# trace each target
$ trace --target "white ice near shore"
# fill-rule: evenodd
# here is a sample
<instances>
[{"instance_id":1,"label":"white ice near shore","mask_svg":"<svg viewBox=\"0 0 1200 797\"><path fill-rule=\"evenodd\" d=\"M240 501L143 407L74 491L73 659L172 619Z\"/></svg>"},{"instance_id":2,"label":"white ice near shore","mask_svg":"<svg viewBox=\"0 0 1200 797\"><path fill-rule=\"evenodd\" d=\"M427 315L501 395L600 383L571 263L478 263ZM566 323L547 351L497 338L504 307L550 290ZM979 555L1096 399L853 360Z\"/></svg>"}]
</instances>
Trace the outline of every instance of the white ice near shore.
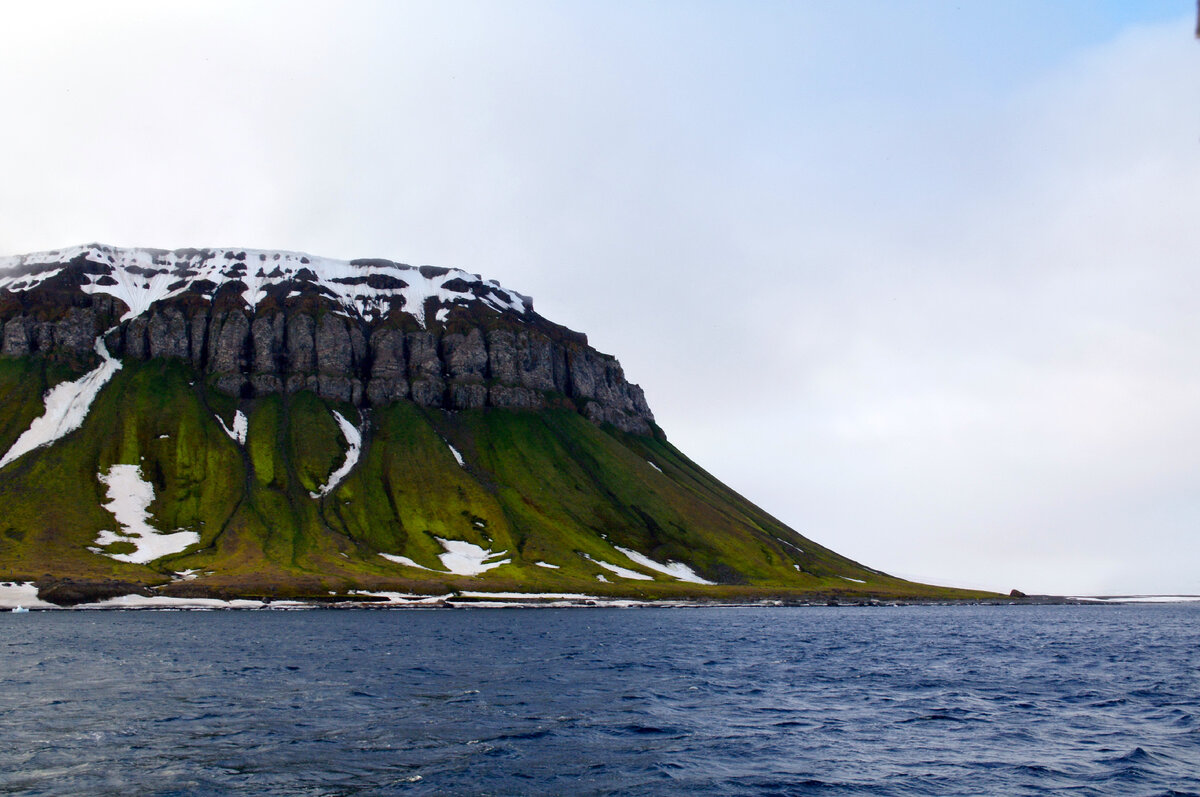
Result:
<instances>
[{"instance_id":1,"label":"white ice near shore","mask_svg":"<svg viewBox=\"0 0 1200 797\"><path fill-rule=\"evenodd\" d=\"M90 274L82 288L87 294L105 294L121 300L130 308L121 321L142 315L156 302L179 295L200 284L209 296L227 282L241 282L245 287L241 297L251 310L268 295L267 289L277 283L305 283L338 302L351 315L365 318L385 314L394 298L403 297L403 309L425 327L425 303L431 297L444 304L480 302L496 310L523 313L533 305L527 297L505 289L497 283L457 269L423 269L383 260L352 262L290 252L246 249L152 250L94 244L0 259L0 290L25 291L60 273L67 262L79 257L103 267Z\"/></svg>"},{"instance_id":2,"label":"white ice near shore","mask_svg":"<svg viewBox=\"0 0 1200 797\"><path fill-rule=\"evenodd\" d=\"M245 445L248 432L248 421L247 417L241 410L237 410L234 416L232 427L226 425L223 419L218 414L216 417L222 428L228 436L240 445Z\"/></svg>"},{"instance_id":3,"label":"white ice near shore","mask_svg":"<svg viewBox=\"0 0 1200 797\"><path fill-rule=\"evenodd\" d=\"M436 604L453 596L449 594L436 596L428 596L405 593L382 591L351 590L349 594L354 595L384 598L385 600L377 603L388 605L397 605L402 606Z\"/></svg>"},{"instance_id":4,"label":"white ice near shore","mask_svg":"<svg viewBox=\"0 0 1200 797\"><path fill-rule=\"evenodd\" d=\"M1177 603L1200 602L1200 596L1166 595L1141 595L1137 596L1118 596L1092 597L1072 596L1071 600L1108 603Z\"/></svg>"},{"instance_id":5,"label":"white ice near shore","mask_svg":"<svg viewBox=\"0 0 1200 797\"><path fill-rule=\"evenodd\" d=\"M507 550L495 552L465 541L450 540L434 537L447 551L438 556L446 570L457 575L474 576L511 562L509 558L497 561L490 561L506 554Z\"/></svg>"},{"instance_id":6,"label":"white ice near shore","mask_svg":"<svg viewBox=\"0 0 1200 797\"><path fill-rule=\"evenodd\" d=\"M113 514L121 528L122 532L101 531L96 541L97 546L103 547L118 542L130 542L136 547L132 553L118 554L104 554L116 560L133 563L144 564L166 555L180 552L199 541L199 533L183 530L172 533L161 533L149 525L148 507L154 499L153 485L144 481L138 465L112 465L108 472L99 474L98 478L107 488L109 503L102 505Z\"/></svg>"},{"instance_id":7,"label":"white ice near shore","mask_svg":"<svg viewBox=\"0 0 1200 797\"><path fill-rule=\"evenodd\" d=\"M77 380L60 383L48 391L44 396L45 410L43 415L33 420L30 426L16 441L0 461L1 468L34 449L54 442L81 426L92 403L100 390L122 365L120 361L112 358L105 346L102 338L96 338L95 350L103 360L100 365Z\"/></svg>"},{"instance_id":8,"label":"white ice near shore","mask_svg":"<svg viewBox=\"0 0 1200 797\"><path fill-rule=\"evenodd\" d=\"M379 553L380 556L390 561L406 566L433 572L439 572L431 568L427 567L416 562L410 558L400 555L384 553Z\"/></svg>"},{"instance_id":9,"label":"white ice near shore","mask_svg":"<svg viewBox=\"0 0 1200 797\"><path fill-rule=\"evenodd\" d=\"M37 587L31 582L1 582L0 587L0 609L10 610L18 607L27 608L57 608L53 604L40 600L37 595Z\"/></svg>"},{"instance_id":10,"label":"white ice near shore","mask_svg":"<svg viewBox=\"0 0 1200 797\"><path fill-rule=\"evenodd\" d=\"M362 436L360 430L337 411L332 412L349 447L342 465L330 475L328 483L320 487L317 492L310 492L311 497L318 498L327 496L349 473L357 463L361 452L361 446Z\"/></svg>"},{"instance_id":11,"label":"white ice near shore","mask_svg":"<svg viewBox=\"0 0 1200 797\"><path fill-rule=\"evenodd\" d=\"M199 598L181 598L165 596L146 596L132 594L116 597L97 602L79 605L76 609L229 609L257 609L268 605L259 600L241 599L228 600ZM294 606L304 605L297 602L288 602Z\"/></svg>"},{"instance_id":12,"label":"white ice near shore","mask_svg":"<svg viewBox=\"0 0 1200 797\"><path fill-rule=\"evenodd\" d=\"M636 580L653 580L653 577L642 573L627 569L605 561L594 558L587 554L580 554L586 559L600 566L621 577Z\"/></svg>"},{"instance_id":13,"label":"white ice near shore","mask_svg":"<svg viewBox=\"0 0 1200 797\"><path fill-rule=\"evenodd\" d=\"M534 593L512 592L487 592L465 591L460 593L461 597L503 600L595 600L599 596L579 593Z\"/></svg>"},{"instance_id":14,"label":"white ice near shore","mask_svg":"<svg viewBox=\"0 0 1200 797\"><path fill-rule=\"evenodd\" d=\"M550 569L560 569L561 566L542 561L537 561L533 563L540 567Z\"/></svg>"},{"instance_id":15,"label":"white ice near shore","mask_svg":"<svg viewBox=\"0 0 1200 797\"><path fill-rule=\"evenodd\" d=\"M632 561L646 568L675 578L681 581L698 584L712 585L716 583L702 578L684 563L676 561L669 561L665 563L660 563L636 551L618 546L613 546Z\"/></svg>"}]
</instances>

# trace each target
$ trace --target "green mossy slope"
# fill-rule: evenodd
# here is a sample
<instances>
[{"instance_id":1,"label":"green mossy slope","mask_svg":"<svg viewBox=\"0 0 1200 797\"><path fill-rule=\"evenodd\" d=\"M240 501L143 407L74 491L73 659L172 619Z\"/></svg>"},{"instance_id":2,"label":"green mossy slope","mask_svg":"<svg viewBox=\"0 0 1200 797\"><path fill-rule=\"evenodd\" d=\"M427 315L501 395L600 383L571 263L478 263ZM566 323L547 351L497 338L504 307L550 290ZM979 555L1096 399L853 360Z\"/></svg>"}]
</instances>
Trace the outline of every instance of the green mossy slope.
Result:
<instances>
[{"instance_id":1,"label":"green mossy slope","mask_svg":"<svg viewBox=\"0 0 1200 797\"><path fill-rule=\"evenodd\" d=\"M313 597L365 589L442 594L461 591L573 592L649 599L695 597L743 599L808 595L949 598L985 597L896 579L846 559L787 528L691 462L661 435L642 437L595 426L570 408L528 412L491 409L450 413L399 402L366 413L304 393L240 401L210 389L184 362L128 362L100 393L82 427L53 445L27 454L0 471L0 577L18 581L43 578L108 579L140 583L177 595ZM183 551L140 566L109 557L133 548L124 541L96 551L99 532L118 529L99 475L115 464L136 465L155 491L150 520L159 531L194 530L201 541ZM0 359L0 399L8 412L0 425L0 442L6 449L39 413L45 388L74 374L41 360ZM473 577L445 572L442 540L460 540L493 551L502 564ZM348 476L326 495L318 495L349 449L333 414L335 410L364 430L359 460ZM640 565L617 548L633 549L659 562L683 562L715 586L685 582ZM239 410L250 422L245 446L231 439L217 419L230 428ZM621 577L598 561L643 574L644 579ZM195 571L188 581L174 576L180 571ZM405 557L412 566L381 556Z\"/></svg>"}]
</instances>

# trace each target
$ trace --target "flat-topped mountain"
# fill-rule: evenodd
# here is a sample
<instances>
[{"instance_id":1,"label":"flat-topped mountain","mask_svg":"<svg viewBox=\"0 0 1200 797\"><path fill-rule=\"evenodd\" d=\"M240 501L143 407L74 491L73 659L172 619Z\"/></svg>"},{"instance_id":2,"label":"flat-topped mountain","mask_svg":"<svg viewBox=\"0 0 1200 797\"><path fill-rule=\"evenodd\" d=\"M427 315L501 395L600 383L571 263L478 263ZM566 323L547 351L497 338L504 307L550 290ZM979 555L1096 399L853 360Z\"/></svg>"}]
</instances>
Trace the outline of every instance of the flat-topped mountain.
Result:
<instances>
[{"instance_id":1,"label":"flat-topped mountain","mask_svg":"<svg viewBox=\"0 0 1200 797\"><path fill-rule=\"evenodd\" d=\"M296 253L238 249L151 250L92 245L0 259L0 574L13 581L38 581L43 595L63 603L120 592L219 597L322 597L384 591L434 595L495 590L657 598L699 596L753 598L803 595L967 596L894 578L839 556L786 527L700 469L666 440L637 385L628 382L617 359L590 348L586 337L538 316L531 299L469 272L375 260L340 261Z\"/></svg>"}]
</instances>

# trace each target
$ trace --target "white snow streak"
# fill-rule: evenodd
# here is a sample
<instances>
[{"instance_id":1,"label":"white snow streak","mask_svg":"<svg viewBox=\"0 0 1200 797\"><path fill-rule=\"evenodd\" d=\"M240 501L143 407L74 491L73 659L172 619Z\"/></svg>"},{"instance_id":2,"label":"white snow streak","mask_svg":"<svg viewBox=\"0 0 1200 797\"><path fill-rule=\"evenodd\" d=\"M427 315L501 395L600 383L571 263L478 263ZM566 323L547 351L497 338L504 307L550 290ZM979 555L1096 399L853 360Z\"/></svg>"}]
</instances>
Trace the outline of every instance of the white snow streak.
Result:
<instances>
[{"instance_id":1,"label":"white snow streak","mask_svg":"<svg viewBox=\"0 0 1200 797\"><path fill-rule=\"evenodd\" d=\"M679 580L691 583L709 585L713 585L717 582L705 580L684 563L676 561L669 561L665 564L657 562L636 551L618 546L613 546L632 561L646 568L675 578Z\"/></svg>"},{"instance_id":2,"label":"white snow streak","mask_svg":"<svg viewBox=\"0 0 1200 797\"><path fill-rule=\"evenodd\" d=\"M585 553L581 555L586 559L624 578L638 580L653 580L653 577L642 573L630 570L608 562L594 558Z\"/></svg>"},{"instance_id":3,"label":"white snow streak","mask_svg":"<svg viewBox=\"0 0 1200 797\"><path fill-rule=\"evenodd\" d=\"M0 461L1 468L34 449L54 442L81 426L93 401L100 390L122 365L120 361L110 356L101 337L96 339L95 350L102 358L102 364L76 381L59 383L44 395L45 411L43 415L33 420L30 426L16 441Z\"/></svg>"},{"instance_id":4,"label":"white snow streak","mask_svg":"<svg viewBox=\"0 0 1200 797\"><path fill-rule=\"evenodd\" d=\"M561 566L542 561L538 561L534 563L537 566L549 569L560 569Z\"/></svg>"},{"instance_id":5,"label":"white snow streak","mask_svg":"<svg viewBox=\"0 0 1200 797\"><path fill-rule=\"evenodd\" d=\"M458 465L465 468L465 463L463 458L460 452L452 445L447 442L447 446L448 446Z\"/></svg>"},{"instance_id":6,"label":"white snow streak","mask_svg":"<svg viewBox=\"0 0 1200 797\"><path fill-rule=\"evenodd\" d=\"M863 583L867 583L863 580L844 576L842 578L845 580L853 582L862 584Z\"/></svg>"},{"instance_id":7,"label":"white snow streak","mask_svg":"<svg viewBox=\"0 0 1200 797\"><path fill-rule=\"evenodd\" d=\"M492 562L486 561L505 555L507 551L494 552L468 542L435 538L447 551L438 556L446 570L457 575L474 576L510 562L509 558Z\"/></svg>"},{"instance_id":8,"label":"white snow streak","mask_svg":"<svg viewBox=\"0 0 1200 797\"><path fill-rule=\"evenodd\" d=\"M161 533L149 525L148 507L154 499L153 485L144 481L138 465L112 465L107 474L99 474L98 478L107 488L109 503L102 505L115 516L122 532L101 531L95 543L101 547L118 542L128 542L135 545L135 551L127 554L104 554L116 560L144 564L171 553L178 553L201 539L197 532L181 530L171 533Z\"/></svg>"},{"instance_id":9,"label":"white snow streak","mask_svg":"<svg viewBox=\"0 0 1200 797\"><path fill-rule=\"evenodd\" d=\"M663 472L662 468L655 463L651 461L647 460L647 464L648 464L654 469L660 473L664 473Z\"/></svg>"},{"instance_id":10,"label":"white snow streak","mask_svg":"<svg viewBox=\"0 0 1200 797\"><path fill-rule=\"evenodd\" d=\"M407 557L399 555L384 553L379 553L380 556L390 561L403 565L414 568L425 570L432 572L440 572L420 564Z\"/></svg>"},{"instance_id":11,"label":"white snow streak","mask_svg":"<svg viewBox=\"0 0 1200 797\"><path fill-rule=\"evenodd\" d=\"M361 432L340 413L333 411L334 416L349 447L344 461L340 467L331 474L328 483L320 488L317 492L310 492L310 496L314 498L320 498L328 495L349 473L357 463L361 452Z\"/></svg>"},{"instance_id":12,"label":"white snow streak","mask_svg":"<svg viewBox=\"0 0 1200 797\"><path fill-rule=\"evenodd\" d=\"M234 417L232 427L227 426L220 416L215 416L222 428L228 436L240 445L245 445L248 431L248 419L241 410L237 410Z\"/></svg>"},{"instance_id":13,"label":"white snow streak","mask_svg":"<svg viewBox=\"0 0 1200 797\"><path fill-rule=\"evenodd\" d=\"M228 282L240 282L246 287L240 296L252 311L268 294L268 288L281 283L306 284L339 303L349 314L365 318L387 313L393 299L403 296L403 309L425 327L425 299L434 298L444 305L479 301L498 311L524 312L533 307L530 300L491 281L457 269L426 269L427 277L419 268L383 260L354 263L293 252L241 249L165 250L126 249L95 244L0 259L0 290L25 291L59 274L67 262L79 257L105 267L107 273L89 274L81 289L87 294L106 294L123 301L129 308L122 321L142 315L155 303L189 291L199 282L212 292ZM446 315L439 311L437 320L444 320Z\"/></svg>"}]
</instances>

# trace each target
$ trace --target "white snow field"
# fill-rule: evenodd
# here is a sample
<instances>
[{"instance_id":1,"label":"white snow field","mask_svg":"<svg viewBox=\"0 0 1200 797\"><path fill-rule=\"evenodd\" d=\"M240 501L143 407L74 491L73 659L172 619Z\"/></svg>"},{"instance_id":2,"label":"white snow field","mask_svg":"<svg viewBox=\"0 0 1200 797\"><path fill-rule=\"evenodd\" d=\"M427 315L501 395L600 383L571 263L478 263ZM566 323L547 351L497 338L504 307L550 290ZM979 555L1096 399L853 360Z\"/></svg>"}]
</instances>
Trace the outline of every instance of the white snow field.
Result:
<instances>
[{"instance_id":1,"label":"white snow field","mask_svg":"<svg viewBox=\"0 0 1200 797\"><path fill-rule=\"evenodd\" d=\"M533 307L530 299L474 274L455 269L425 269L378 259L356 263L293 252L247 249L155 250L91 244L44 252L0 258L0 290L25 291L60 273L68 261L79 258L107 267L107 273L89 274L82 288L87 294L105 294L121 300L130 308L121 321L142 315L156 302L190 291L196 283L204 282L209 296L227 282L241 281L246 287L241 298L253 310L272 284L291 281L307 282L339 303L346 312L364 318L385 314L393 298L403 297L403 309L426 327L425 304L429 297L446 304L480 301L498 311L509 310L522 314Z\"/></svg>"},{"instance_id":2,"label":"white snow field","mask_svg":"<svg viewBox=\"0 0 1200 797\"><path fill-rule=\"evenodd\" d=\"M81 426L92 403L102 387L122 366L121 362L111 357L101 338L96 339L95 350L103 360L100 365L77 380L60 383L48 391L44 396L45 410L43 415L33 420L30 426L16 441L0 461L1 468L34 449L54 442Z\"/></svg>"},{"instance_id":3,"label":"white snow field","mask_svg":"<svg viewBox=\"0 0 1200 797\"><path fill-rule=\"evenodd\" d=\"M148 507L154 499L153 485L143 479L138 465L119 464L111 466L107 473L102 473L97 477L106 486L109 503L102 505L115 516L122 532L101 531L96 541L97 546L102 547L117 542L129 542L136 546L134 552L122 554L105 554L116 560L133 563L143 564L169 554L181 552L189 546L199 542L200 536L196 532L181 530L171 533L161 533L149 525ZM96 547L95 552L104 553Z\"/></svg>"},{"instance_id":4,"label":"white snow field","mask_svg":"<svg viewBox=\"0 0 1200 797\"><path fill-rule=\"evenodd\" d=\"M37 588L33 582L0 582L0 609L11 610L18 607L27 608L58 608L53 604L43 601L37 597Z\"/></svg>"},{"instance_id":5,"label":"white snow field","mask_svg":"<svg viewBox=\"0 0 1200 797\"><path fill-rule=\"evenodd\" d=\"M497 561L488 561L504 555L508 550L493 553L490 549L486 549L465 541L450 540L434 537L447 551L438 556L446 570L457 575L474 576L511 562L510 558Z\"/></svg>"},{"instance_id":6,"label":"white snow field","mask_svg":"<svg viewBox=\"0 0 1200 797\"><path fill-rule=\"evenodd\" d=\"M345 478L358 462L361 451L362 432L337 411L332 411L334 416L349 447L342 465L330 475L328 483L320 487L317 492L310 492L310 496L314 498L326 497Z\"/></svg>"}]
</instances>

